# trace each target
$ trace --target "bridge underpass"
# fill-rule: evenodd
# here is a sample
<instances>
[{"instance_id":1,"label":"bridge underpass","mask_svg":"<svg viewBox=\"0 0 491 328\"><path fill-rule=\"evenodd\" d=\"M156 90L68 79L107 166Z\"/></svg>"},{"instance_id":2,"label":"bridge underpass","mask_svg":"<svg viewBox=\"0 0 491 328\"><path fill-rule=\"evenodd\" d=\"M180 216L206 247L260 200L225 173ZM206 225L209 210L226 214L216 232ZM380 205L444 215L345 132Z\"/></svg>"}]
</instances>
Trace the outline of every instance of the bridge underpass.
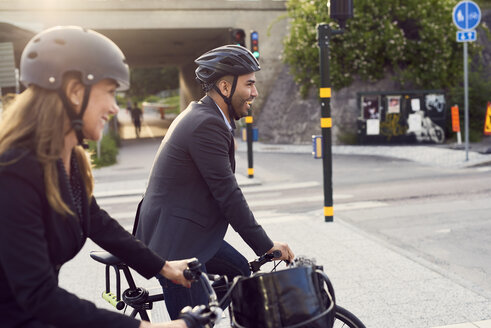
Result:
<instances>
[{"instance_id":1,"label":"bridge underpass","mask_svg":"<svg viewBox=\"0 0 491 328\"><path fill-rule=\"evenodd\" d=\"M246 42L249 47L249 31L254 30L259 32L262 70L258 74L259 97L255 103L255 108L260 108L282 64L280 58L282 47L282 40L286 33L286 19L280 19L285 12L285 1L263 0L258 1L198 0L165 1L145 0L101 0L95 1L83 0L2 0L0 4L0 42L13 42L17 66L24 46L34 34L48 27L58 25L78 25L95 30L109 37L119 45L125 54L131 67L150 67L177 66L180 71L181 108L185 107L191 100L199 99L203 94L194 78L194 59L209 49L231 42L231 29L242 28L247 33Z\"/></svg>"}]
</instances>

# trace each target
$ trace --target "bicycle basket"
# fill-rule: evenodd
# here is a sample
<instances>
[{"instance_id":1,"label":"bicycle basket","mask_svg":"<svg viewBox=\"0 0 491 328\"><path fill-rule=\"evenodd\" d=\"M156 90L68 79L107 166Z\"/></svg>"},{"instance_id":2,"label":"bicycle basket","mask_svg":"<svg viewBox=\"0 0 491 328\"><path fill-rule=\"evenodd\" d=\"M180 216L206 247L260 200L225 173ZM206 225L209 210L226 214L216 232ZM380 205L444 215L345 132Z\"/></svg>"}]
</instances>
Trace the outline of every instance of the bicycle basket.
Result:
<instances>
[{"instance_id":1,"label":"bicycle basket","mask_svg":"<svg viewBox=\"0 0 491 328\"><path fill-rule=\"evenodd\" d=\"M294 328L299 327L320 328L331 327L334 314L332 300L326 305L322 295L321 287L318 282L318 276L313 267L304 266L268 273L260 273L248 278L241 278L237 283L231 294L232 302L231 307L232 323L233 327L275 328L282 327Z\"/></svg>"}]
</instances>

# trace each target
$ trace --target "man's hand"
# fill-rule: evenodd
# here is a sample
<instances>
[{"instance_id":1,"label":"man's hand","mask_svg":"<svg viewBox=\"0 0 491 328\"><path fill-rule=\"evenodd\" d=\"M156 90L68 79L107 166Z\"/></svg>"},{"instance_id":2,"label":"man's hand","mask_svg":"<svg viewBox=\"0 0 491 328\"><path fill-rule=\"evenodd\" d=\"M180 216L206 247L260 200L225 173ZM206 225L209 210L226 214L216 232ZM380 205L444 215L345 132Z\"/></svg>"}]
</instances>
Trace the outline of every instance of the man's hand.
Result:
<instances>
[{"instance_id":1,"label":"man's hand","mask_svg":"<svg viewBox=\"0 0 491 328\"><path fill-rule=\"evenodd\" d=\"M187 280L183 275L183 271L188 267L188 263L197 259L193 258L191 259L180 260L172 261L167 261L162 269L161 268L160 274L166 278L177 284L181 285L188 288L191 286L191 281Z\"/></svg>"},{"instance_id":2,"label":"man's hand","mask_svg":"<svg viewBox=\"0 0 491 328\"><path fill-rule=\"evenodd\" d=\"M293 261L294 257L294 254L288 245L288 244L281 242L273 242L274 244L272 248L266 253L271 253L276 250L280 250L282 255L279 259L281 260L285 260L289 262Z\"/></svg>"}]
</instances>

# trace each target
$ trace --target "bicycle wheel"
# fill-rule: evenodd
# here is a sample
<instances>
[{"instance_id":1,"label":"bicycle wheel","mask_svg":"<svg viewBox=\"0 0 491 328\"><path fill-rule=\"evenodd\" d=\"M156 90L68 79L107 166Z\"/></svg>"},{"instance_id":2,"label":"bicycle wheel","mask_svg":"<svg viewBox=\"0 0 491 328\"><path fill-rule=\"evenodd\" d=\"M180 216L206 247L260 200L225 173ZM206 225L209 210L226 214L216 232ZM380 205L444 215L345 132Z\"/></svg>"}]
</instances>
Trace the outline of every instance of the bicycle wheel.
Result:
<instances>
[{"instance_id":1,"label":"bicycle wheel","mask_svg":"<svg viewBox=\"0 0 491 328\"><path fill-rule=\"evenodd\" d=\"M354 328L366 328L364 324L353 314L347 310L337 305L336 306L335 319L334 323L333 328L341 328L345 327Z\"/></svg>"}]
</instances>

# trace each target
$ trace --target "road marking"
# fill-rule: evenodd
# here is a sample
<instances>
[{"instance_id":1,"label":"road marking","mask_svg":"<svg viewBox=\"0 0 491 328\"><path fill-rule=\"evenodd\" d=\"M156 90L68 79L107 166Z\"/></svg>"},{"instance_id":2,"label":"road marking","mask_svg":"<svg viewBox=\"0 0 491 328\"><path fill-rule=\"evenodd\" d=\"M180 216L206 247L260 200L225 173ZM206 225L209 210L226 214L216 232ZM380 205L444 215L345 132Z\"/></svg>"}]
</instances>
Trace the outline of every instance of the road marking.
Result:
<instances>
[{"instance_id":1,"label":"road marking","mask_svg":"<svg viewBox=\"0 0 491 328\"><path fill-rule=\"evenodd\" d=\"M258 200L256 199L250 199L248 202L249 206L270 206L290 204L299 203L305 203L320 202L324 200L324 195L318 195L307 197L276 198L278 197L277 193L267 196L273 196L275 198ZM101 207L105 206L121 204L129 204L133 203L136 204L143 198L140 196L127 196L123 197L113 197L100 199L98 203ZM353 196L349 195L339 194L341 195L334 194L333 197L334 200L351 198ZM341 204L337 206L346 205L347 204Z\"/></svg>"},{"instance_id":2,"label":"road marking","mask_svg":"<svg viewBox=\"0 0 491 328\"><path fill-rule=\"evenodd\" d=\"M258 206L271 206L291 204L301 203L322 202L325 198L321 195L315 195L317 196L305 197L282 198L267 199L261 200L251 200L248 202L249 206L253 207Z\"/></svg>"},{"instance_id":3,"label":"road marking","mask_svg":"<svg viewBox=\"0 0 491 328\"><path fill-rule=\"evenodd\" d=\"M290 222L295 221L299 221L312 218L311 211L308 212L307 216L301 213L295 214L280 213L275 210L266 210L262 211L253 211L254 215L261 224L270 224ZM376 201L365 201L361 202L346 203L334 205L334 215L338 212L374 208L387 206L387 203ZM122 220L123 219L133 219L135 215L135 211L131 211L127 212L110 213L111 217ZM125 230L131 231L133 227L132 226L124 226ZM285 200L286 203L291 203L291 200ZM299 201L299 198L295 199Z\"/></svg>"},{"instance_id":4,"label":"road marking","mask_svg":"<svg viewBox=\"0 0 491 328\"><path fill-rule=\"evenodd\" d=\"M134 196L116 197L110 197L101 199L96 202L100 205L99 206L105 205L104 206L115 204L133 203L137 204L142 198L142 197L143 196L139 195L138 196Z\"/></svg>"},{"instance_id":5,"label":"road marking","mask_svg":"<svg viewBox=\"0 0 491 328\"><path fill-rule=\"evenodd\" d=\"M389 204L383 202L377 201L362 201L360 202L347 203L337 204L339 205L334 204L334 212L339 211L344 211L355 210L372 208L383 207L388 205Z\"/></svg>"},{"instance_id":6,"label":"road marking","mask_svg":"<svg viewBox=\"0 0 491 328\"><path fill-rule=\"evenodd\" d=\"M124 229L129 232L132 232L133 228L133 225L126 225L122 227L124 228Z\"/></svg>"},{"instance_id":7,"label":"road marking","mask_svg":"<svg viewBox=\"0 0 491 328\"><path fill-rule=\"evenodd\" d=\"M135 219L136 209L133 211L124 212L114 213L108 213L110 216L116 219L122 220L123 219Z\"/></svg>"},{"instance_id":8,"label":"road marking","mask_svg":"<svg viewBox=\"0 0 491 328\"><path fill-rule=\"evenodd\" d=\"M153 133L153 132L149 125L145 123L143 123L143 126L150 136L152 138L156 137L155 136Z\"/></svg>"},{"instance_id":9,"label":"road marking","mask_svg":"<svg viewBox=\"0 0 491 328\"><path fill-rule=\"evenodd\" d=\"M292 183L282 184L263 186L253 186L249 187L245 186L241 188L244 194L246 194L251 192L255 192L276 191L294 189L303 188L307 188L320 186L320 183L315 181L308 181L306 182Z\"/></svg>"},{"instance_id":10,"label":"road marking","mask_svg":"<svg viewBox=\"0 0 491 328\"><path fill-rule=\"evenodd\" d=\"M314 195L316 196L298 197L283 198L257 199L251 199L247 202L251 207L258 206L272 206L293 204L304 203L321 203L324 199L324 195ZM333 199L342 199L349 198L351 195L338 195L334 194ZM339 205L344 205L343 203ZM336 209L336 207L333 208Z\"/></svg>"},{"instance_id":11,"label":"road marking","mask_svg":"<svg viewBox=\"0 0 491 328\"><path fill-rule=\"evenodd\" d=\"M135 189L114 190L98 191L94 191L94 197L96 197L96 199L103 198L107 197L107 198L111 197L111 198L120 196L137 195L143 195L145 191L145 188L137 188Z\"/></svg>"},{"instance_id":12,"label":"road marking","mask_svg":"<svg viewBox=\"0 0 491 328\"><path fill-rule=\"evenodd\" d=\"M255 215L259 223L262 225L274 224L292 222L297 222L310 219L314 219L317 220L317 218L322 216L321 208L319 208L318 216L312 214L312 210L304 214L290 214L274 213L270 211L258 212L260 211L255 212ZM344 204L334 205L334 216L336 216L336 212L346 211L351 210L357 210L380 207L387 206L388 204L382 202L374 201L366 201L364 202L346 203Z\"/></svg>"}]
</instances>

